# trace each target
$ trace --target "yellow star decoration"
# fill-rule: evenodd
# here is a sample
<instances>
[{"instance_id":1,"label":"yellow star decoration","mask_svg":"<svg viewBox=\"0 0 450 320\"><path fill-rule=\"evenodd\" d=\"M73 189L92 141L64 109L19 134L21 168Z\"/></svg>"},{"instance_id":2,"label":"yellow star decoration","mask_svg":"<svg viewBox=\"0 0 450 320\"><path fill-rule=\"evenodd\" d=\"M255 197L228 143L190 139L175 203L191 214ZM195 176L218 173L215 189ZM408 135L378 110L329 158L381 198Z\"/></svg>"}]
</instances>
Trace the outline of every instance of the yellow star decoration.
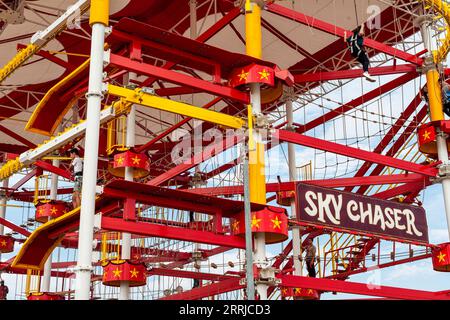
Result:
<instances>
[{"instance_id":1,"label":"yellow star decoration","mask_svg":"<svg viewBox=\"0 0 450 320\"><path fill-rule=\"evenodd\" d=\"M266 71L268 70L264 69L263 70L263 71L257 73L260 75L260 80L267 79L265 80L269 80L270 73Z\"/></svg>"},{"instance_id":2,"label":"yellow star decoration","mask_svg":"<svg viewBox=\"0 0 450 320\"><path fill-rule=\"evenodd\" d=\"M134 158L132 158L133 164L139 165L141 160L136 154Z\"/></svg>"},{"instance_id":3,"label":"yellow star decoration","mask_svg":"<svg viewBox=\"0 0 450 320\"><path fill-rule=\"evenodd\" d=\"M281 230L281 223L282 221L278 219L278 216L276 216L275 219L271 219L271 220L273 223L273 229L276 229L277 228Z\"/></svg>"},{"instance_id":4,"label":"yellow star decoration","mask_svg":"<svg viewBox=\"0 0 450 320\"><path fill-rule=\"evenodd\" d=\"M134 277L137 278L137 276L139 273L139 272L135 267L133 270L130 270L131 276L132 279Z\"/></svg>"},{"instance_id":5,"label":"yellow star decoration","mask_svg":"<svg viewBox=\"0 0 450 320\"><path fill-rule=\"evenodd\" d=\"M300 294L302 289L300 288L295 288L294 291L295 294Z\"/></svg>"},{"instance_id":6,"label":"yellow star decoration","mask_svg":"<svg viewBox=\"0 0 450 320\"><path fill-rule=\"evenodd\" d=\"M283 288L285 289L282 289L282 292L285 296L287 293L287 288Z\"/></svg>"},{"instance_id":7,"label":"yellow star decoration","mask_svg":"<svg viewBox=\"0 0 450 320\"><path fill-rule=\"evenodd\" d=\"M44 210L42 209L44 208L39 208L38 213L38 215L42 215Z\"/></svg>"},{"instance_id":8,"label":"yellow star decoration","mask_svg":"<svg viewBox=\"0 0 450 320\"><path fill-rule=\"evenodd\" d=\"M124 159L121 155L120 157L118 157L116 161L118 165L122 165L124 161Z\"/></svg>"},{"instance_id":9,"label":"yellow star decoration","mask_svg":"<svg viewBox=\"0 0 450 320\"><path fill-rule=\"evenodd\" d=\"M1 243L1 244L4 248L7 244L7 243L4 239Z\"/></svg>"},{"instance_id":10,"label":"yellow star decoration","mask_svg":"<svg viewBox=\"0 0 450 320\"><path fill-rule=\"evenodd\" d=\"M427 130L426 130L423 135L423 139L426 140L430 140L431 136L430 138L430 132Z\"/></svg>"},{"instance_id":11,"label":"yellow star decoration","mask_svg":"<svg viewBox=\"0 0 450 320\"><path fill-rule=\"evenodd\" d=\"M445 254L442 252L440 252L438 256L439 262L439 263L444 262L445 262L445 260L446 254Z\"/></svg>"},{"instance_id":12,"label":"yellow star decoration","mask_svg":"<svg viewBox=\"0 0 450 320\"><path fill-rule=\"evenodd\" d=\"M233 231L236 232L240 229L239 228L240 221L235 221L232 225Z\"/></svg>"},{"instance_id":13,"label":"yellow star decoration","mask_svg":"<svg viewBox=\"0 0 450 320\"><path fill-rule=\"evenodd\" d=\"M251 227L257 226L256 227L256 228L260 228L260 223L262 220L263 219L258 219L257 220L256 215L253 215L251 223Z\"/></svg>"},{"instance_id":14,"label":"yellow star decoration","mask_svg":"<svg viewBox=\"0 0 450 320\"><path fill-rule=\"evenodd\" d=\"M51 211L51 215L52 213L53 215L57 213L58 211L59 210L55 207L52 207L50 211Z\"/></svg>"},{"instance_id":15,"label":"yellow star decoration","mask_svg":"<svg viewBox=\"0 0 450 320\"><path fill-rule=\"evenodd\" d=\"M314 293L312 289L308 289L308 294L313 294Z\"/></svg>"},{"instance_id":16,"label":"yellow star decoration","mask_svg":"<svg viewBox=\"0 0 450 320\"><path fill-rule=\"evenodd\" d=\"M237 75L239 76L239 81L241 82L245 80L246 81L249 74L248 72L245 72L245 70L242 70L241 74Z\"/></svg>"},{"instance_id":17,"label":"yellow star decoration","mask_svg":"<svg viewBox=\"0 0 450 320\"><path fill-rule=\"evenodd\" d=\"M107 277L107 271L104 271L103 278L104 279L108 278Z\"/></svg>"},{"instance_id":18,"label":"yellow star decoration","mask_svg":"<svg viewBox=\"0 0 450 320\"><path fill-rule=\"evenodd\" d=\"M113 270L114 277L120 278L122 271L123 270L119 270L117 267L115 270Z\"/></svg>"}]
</instances>

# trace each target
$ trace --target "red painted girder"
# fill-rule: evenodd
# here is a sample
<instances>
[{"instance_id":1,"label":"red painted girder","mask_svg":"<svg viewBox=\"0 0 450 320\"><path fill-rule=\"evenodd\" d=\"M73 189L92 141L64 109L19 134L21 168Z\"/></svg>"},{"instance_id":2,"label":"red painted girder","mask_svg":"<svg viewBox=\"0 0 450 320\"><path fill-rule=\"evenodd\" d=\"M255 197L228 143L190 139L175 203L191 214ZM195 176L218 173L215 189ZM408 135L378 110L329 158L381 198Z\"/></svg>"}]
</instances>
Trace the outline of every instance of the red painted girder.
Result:
<instances>
[{"instance_id":1,"label":"red painted girder","mask_svg":"<svg viewBox=\"0 0 450 320\"><path fill-rule=\"evenodd\" d=\"M177 294L162 298L159 300L197 300L208 297L234 291L245 288L245 284L240 284L240 279L239 278L235 279L230 279L219 282L213 284L200 287L187 291Z\"/></svg>"},{"instance_id":2,"label":"red painted girder","mask_svg":"<svg viewBox=\"0 0 450 320\"><path fill-rule=\"evenodd\" d=\"M233 88L216 84L200 79L176 72L152 65L131 60L130 58L120 56L115 54L111 54L110 59L111 65L147 76L153 76L166 81L189 87L196 88L211 94L245 103L249 103L250 99L248 94Z\"/></svg>"},{"instance_id":3,"label":"red painted girder","mask_svg":"<svg viewBox=\"0 0 450 320\"><path fill-rule=\"evenodd\" d=\"M307 26L342 38L345 36L345 32L347 31L347 36L351 36L351 31L346 30L335 25L320 20L315 17L311 17L283 6L272 3L267 6L267 11L297 22ZM379 52L382 52L392 56L420 66L424 63L422 59L413 55L392 47L366 37L364 40L364 45L373 49Z\"/></svg>"},{"instance_id":4,"label":"red painted girder","mask_svg":"<svg viewBox=\"0 0 450 320\"><path fill-rule=\"evenodd\" d=\"M188 117L174 125L170 127L166 130L158 135L150 141L135 150L139 153L144 152L148 150L157 142L185 124L189 122L193 118ZM212 107L220 101L223 99L221 98L216 98L202 107L205 109L208 109Z\"/></svg>"},{"instance_id":5,"label":"red painted girder","mask_svg":"<svg viewBox=\"0 0 450 320\"><path fill-rule=\"evenodd\" d=\"M106 230L122 232L126 232L134 234L172 239L185 241L223 246L235 248L245 249L245 240L241 237L226 235L216 234L212 232L194 230L183 228L173 227L148 223L126 221L122 219L112 218L102 216L101 225L102 229Z\"/></svg>"},{"instance_id":6,"label":"red painted girder","mask_svg":"<svg viewBox=\"0 0 450 320\"><path fill-rule=\"evenodd\" d=\"M345 281L298 276L286 275L278 275L277 277L282 281L281 285L286 287L301 288L309 288L321 291L337 292L362 295L384 297L398 299L421 300L449 300L450 296L445 296L439 293L419 290L401 288L386 286L373 286L369 288L368 283L360 283Z\"/></svg>"},{"instance_id":7,"label":"red painted girder","mask_svg":"<svg viewBox=\"0 0 450 320\"><path fill-rule=\"evenodd\" d=\"M21 234L26 237L28 237L31 233L25 229L22 228L10 222L3 218L0 218L0 224L9 228L12 230L17 232Z\"/></svg>"},{"instance_id":8,"label":"red painted girder","mask_svg":"<svg viewBox=\"0 0 450 320\"><path fill-rule=\"evenodd\" d=\"M178 270L159 268L153 268L147 272L148 277L149 276L155 275L172 277L192 279L206 280L209 281L221 281L229 279L236 279L237 277L235 276L216 274L198 272L190 271Z\"/></svg>"},{"instance_id":9,"label":"red painted girder","mask_svg":"<svg viewBox=\"0 0 450 320\"><path fill-rule=\"evenodd\" d=\"M430 258L433 256L430 252L429 254L425 254L410 258L402 259L387 263L376 265L369 267L364 267L346 272L344 272L326 277L326 278L339 280L340 279L345 279L352 275L359 274L359 273L368 272L398 265L417 261Z\"/></svg>"},{"instance_id":10,"label":"red painted girder","mask_svg":"<svg viewBox=\"0 0 450 320\"><path fill-rule=\"evenodd\" d=\"M417 127L420 123L425 117L428 113L428 107L425 105L416 115L408 126L399 137L385 155L393 157L400 149L408 139L410 135L414 133ZM381 164L378 164L369 175L374 176L381 174L381 173L385 166ZM368 188L365 186L361 186L357 192L361 194L365 192Z\"/></svg>"},{"instance_id":11,"label":"red painted girder","mask_svg":"<svg viewBox=\"0 0 450 320\"><path fill-rule=\"evenodd\" d=\"M399 183L420 183L425 184L428 178L420 174L397 174L395 175L369 176L365 177L340 178L332 179L297 181L302 183L330 188L334 188L350 186L373 185L379 185ZM237 186L213 187L189 189L186 191L198 194L214 196L223 195L228 195L243 194L243 185L235 185ZM295 191L295 184L298 182L284 182L280 183L266 183L266 192L291 191Z\"/></svg>"},{"instance_id":12,"label":"red painted girder","mask_svg":"<svg viewBox=\"0 0 450 320\"><path fill-rule=\"evenodd\" d=\"M35 148L36 146L35 144L24 138L20 135L16 133L1 125L0 126L0 131L1 131L9 136L22 143L28 147L31 148Z\"/></svg>"},{"instance_id":13,"label":"red painted girder","mask_svg":"<svg viewBox=\"0 0 450 320\"><path fill-rule=\"evenodd\" d=\"M26 183L31 179L37 175L39 169L36 169L36 168L32 170L20 180L13 185L10 189L12 191L8 194L10 195L16 190L22 186Z\"/></svg>"},{"instance_id":14,"label":"red painted girder","mask_svg":"<svg viewBox=\"0 0 450 320\"><path fill-rule=\"evenodd\" d=\"M157 177L154 178L147 183L151 185L157 186L162 184L167 181L175 177L181 173L191 169L197 165L230 148L241 142L242 138L242 134L234 138L224 139L224 141L217 143L213 146L204 148L202 152L193 156L187 163L183 163L178 165Z\"/></svg>"},{"instance_id":15,"label":"red painted girder","mask_svg":"<svg viewBox=\"0 0 450 320\"><path fill-rule=\"evenodd\" d=\"M231 10L223 17L198 37L197 36L196 41L201 42L206 42L219 32L236 18L240 15L240 7L236 7ZM153 84L158 78L156 77L150 77L144 81L143 86L149 86ZM168 70L175 66L176 64L172 62L168 61L161 67Z\"/></svg>"},{"instance_id":16,"label":"red painted girder","mask_svg":"<svg viewBox=\"0 0 450 320\"><path fill-rule=\"evenodd\" d=\"M372 152L381 154L385 148L391 141L403 126L404 124L409 118L421 103L421 96L419 93L412 101L408 106L400 115L398 119L392 126L390 129L384 136L377 146ZM372 163L370 162L365 162L358 170L355 176L363 176L369 169ZM344 191L350 191L354 188L348 187Z\"/></svg>"},{"instance_id":17,"label":"red painted girder","mask_svg":"<svg viewBox=\"0 0 450 320\"><path fill-rule=\"evenodd\" d=\"M335 80L351 79L358 78L363 76L363 69L352 69L348 70L325 72L320 72L294 75L295 83L315 82ZM404 65L400 65L386 66L370 68L369 71L372 76L378 76L395 74L404 73L410 73L417 72L417 67L412 64L406 64Z\"/></svg>"},{"instance_id":18,"label":"red painted girder","mask_svg":"<svg viewBox=\"0 0 450 320\"><path fill-rule=\"evenodd\" d=\"M437 177L438 169L398 159L364 150L351 147L320 139L303 135L297 133L284 130L276 130L274 135L282 141L288 142L329 152L362 160L369 161L391 167L407 171L421 174L433 177Z\"/></svg>"},{"instance_id":19,"label":"red painted girder","mask_svg":"<svg viewBox=\"0 0 450 320\"><path fill-rule=\"evenodd\" d=\"M35 162L35 165L43 169L52 173L54 173L62 177L73 181L73 178L71 174L67 171L58 167L56 167L47 162L39 160Z\"/></svg>"},{"instance_id":20,"label":"red painted girder","mask_svg":"<svg viewBox=\"0 0 450 320\"><path fill-rule=\"evenodd\" d=\"M341 106L303 125L296 129L296 132L303 133L308 131L347 112L367 102L404 84L417 77L418 77L418 73L407 73L379 87Z\"/></svg>"},{"instance_id":21,"label":"red painted girder","mask_svg":"<svg viewBox=\"0 0 450 320\"><path fill-rule=\"evenodd\" d=\"M412 192L417 192L417 190L421 190L425 188L430 185L431 185L431 181L425 181L422 183L413 182L411 183L407 183L403 185L377 193L378 194L370 195L373 197L383 199L391 199L397 196L402 195L410 194Z\"/></svg>"}]
</instances>

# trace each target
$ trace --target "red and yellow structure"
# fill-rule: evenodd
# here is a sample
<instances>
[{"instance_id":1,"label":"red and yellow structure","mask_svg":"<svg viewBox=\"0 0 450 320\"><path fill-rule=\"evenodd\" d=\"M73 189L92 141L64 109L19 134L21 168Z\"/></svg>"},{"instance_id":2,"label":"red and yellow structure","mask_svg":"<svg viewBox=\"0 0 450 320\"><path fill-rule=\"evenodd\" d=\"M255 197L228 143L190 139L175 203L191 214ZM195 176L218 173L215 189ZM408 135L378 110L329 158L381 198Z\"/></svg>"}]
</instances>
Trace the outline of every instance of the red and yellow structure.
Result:
<instances>
[{"instance_id":1,"label":"red and yellow structure","mask_svg":"<svg viewBox=\"0 0 450 320\"><path fill-rule=\"evenodd\" d=\"M105 286L120 287L121 283L128 282L130 287L144 286L146 284L147 276L146 268L145 264L141 263L136 263L129 260L112 260L106 262L103 266L103 272L102 281Z\"/></svg>"}]
</instances>

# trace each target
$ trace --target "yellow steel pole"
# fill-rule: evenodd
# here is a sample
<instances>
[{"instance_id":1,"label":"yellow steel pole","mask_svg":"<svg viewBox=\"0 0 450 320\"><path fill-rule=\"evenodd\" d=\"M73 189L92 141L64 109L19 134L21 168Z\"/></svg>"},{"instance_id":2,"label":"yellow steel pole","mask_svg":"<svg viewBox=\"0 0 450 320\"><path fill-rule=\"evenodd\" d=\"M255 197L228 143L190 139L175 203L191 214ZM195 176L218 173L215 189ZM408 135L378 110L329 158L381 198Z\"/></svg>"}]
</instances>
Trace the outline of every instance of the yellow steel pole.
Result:
<instances>
[{"instance_id":1,"label":"yellow steel pole","mask_svg":"<svg viewBox=\"0 0 450 320\"><path fill-rule=\"evenodd\" d=\"M253 116L261 114L261 92L259 83L251 83L250 88L251 104L249 107L249 162L248 166L249 184L249 197L250 201L255 203L266 204L265 170L264 145L260 142L261 134L258 130L253 131ZM245 5L246 37L246 51L247 55L260 59L262 58L262 43L261 20L261 9L255 1L247 0ZM265 238L265 233L254 233L254 248L253 263L261 270L268 268L266 257ZM265 282L258 281L256 285L256 292L258 293L260 300L267 300L267 294L268 286ZM250 216L246 218L249 222ZM251 211L247 213L251 216Z\"/></svg>"},{"instance_id":2,"label":"yellow steel pole","mask_svg":"<svg viewBox=\"0 0 450 320\"><path fill-rule=\"evenodd\" d=\"M442 101L442 90L439 81L439 74L437 70L433 68L426 73L427 85L429 100L430 116L432 121L437 121L444 120L443 106Z\"/></svg>"},{"instance_id":3,"label":"yellow steel pole","mask_svg":"<svg viewBox=\"0 0 450 320\"><path fill-rule=\"evenodd\" d=\"M255 148L249 150L249 166L250 188L250 200L255 203L266 204L265 170L264 145L261 143L254 144ZM262 58L262 43L261 20L261 9L259 5L249 0L247 0L245 6L246 16L245 14L246 26L246 51L247 55L260 59ZM260 84L252 84L251 91L253 114L261 113L260 92Z\"/></svg>"}]
</instances>

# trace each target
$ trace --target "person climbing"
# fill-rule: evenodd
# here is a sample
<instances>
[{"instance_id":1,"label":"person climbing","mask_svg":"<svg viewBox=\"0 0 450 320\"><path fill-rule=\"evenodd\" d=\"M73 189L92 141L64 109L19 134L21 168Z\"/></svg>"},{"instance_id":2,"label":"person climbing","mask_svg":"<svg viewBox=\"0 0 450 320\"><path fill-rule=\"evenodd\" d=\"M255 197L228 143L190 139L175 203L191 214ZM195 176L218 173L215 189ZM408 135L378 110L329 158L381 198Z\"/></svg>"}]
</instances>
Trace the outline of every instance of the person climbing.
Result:
<instances>
[{"instance_id":1,"label":"person climbing","mask_svg":"<svg viewBox=\"0 0 450 320\"><path fill-rule=\"evenodd\" d=\"M375 82L376 80L369 73L369 68L370 62L364 47L364 24L363 24L355 29L350 37L347 37L347 32L345 31L344 37L344 41L349 45L352 56L356 58L358 62L362 63L363 69L363 75L368 81Z\"/></svg>"},{"instance_id":2,"label":"person climbing","mask_svg":"<svg viewBox=\"0 0 450 320\"><path fill-rule=\"evenodd\" d=\"M0 300L7 300L7 295L9 292L9 290L7 286L5 285L3 280L1 280L0 283Z\"/></svg>"},{"instance_id":3,"label":"person climbing","mask_svg":"<svg viewBox=\"0 0 450 320\"><path fill-rule=\"evenodd\" d=\"M70 167L73 173L74 182L73 195L72 197L73 209L78 208L81 204L82 177L83 173L83 162L79 155L79 150L76 148L72 148L74 149L69 150L70 156L72 160Z\"/></svg>"},{"instance_id":4,"label":"person climbing","mask_svg":"<svg viewBox=\"0 0 450 320\"><path fill-rule=\"evenodd\" d=\"M316 248L313 244L312 240L307 238L306 242L306 246L305 250L306 252L305 259L307 270L310 278L311 277L316 277L315 262Z\"/></svg>"},{"instance_id":5,"label":"person climbing","mask_svg":"<svg viewBox=\"0 0 450 320\"><path fill-rule=\"evenodd\" d=\"M446 115L450 117L450 85L446 82L444 82L442 87L443 95L442 93L443 107L443 111Z\"/></svg>"}]
</instances>

